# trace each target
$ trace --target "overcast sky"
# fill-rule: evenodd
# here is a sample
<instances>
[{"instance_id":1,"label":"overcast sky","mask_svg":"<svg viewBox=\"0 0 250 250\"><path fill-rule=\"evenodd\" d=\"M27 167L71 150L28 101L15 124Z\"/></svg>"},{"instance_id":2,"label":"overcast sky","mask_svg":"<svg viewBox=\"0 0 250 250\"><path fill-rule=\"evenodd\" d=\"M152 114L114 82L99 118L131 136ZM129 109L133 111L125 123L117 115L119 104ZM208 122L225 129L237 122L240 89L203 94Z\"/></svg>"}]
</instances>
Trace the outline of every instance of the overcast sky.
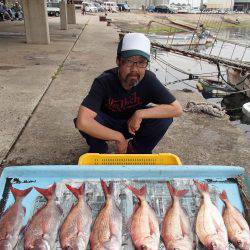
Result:
<instances>
[{"instance_id":1,"label":"overcast sky","mask_svg":"<svg viewBox=\"0 0 250 250\"><path fill-rule=\"evenodd\" d=\"M199 6L200 4L200 0L170 0L170 3L179 3L184 4L182 3L188 4L188 3L195 7L195 6Z\"/></svg>"}]
</instances>

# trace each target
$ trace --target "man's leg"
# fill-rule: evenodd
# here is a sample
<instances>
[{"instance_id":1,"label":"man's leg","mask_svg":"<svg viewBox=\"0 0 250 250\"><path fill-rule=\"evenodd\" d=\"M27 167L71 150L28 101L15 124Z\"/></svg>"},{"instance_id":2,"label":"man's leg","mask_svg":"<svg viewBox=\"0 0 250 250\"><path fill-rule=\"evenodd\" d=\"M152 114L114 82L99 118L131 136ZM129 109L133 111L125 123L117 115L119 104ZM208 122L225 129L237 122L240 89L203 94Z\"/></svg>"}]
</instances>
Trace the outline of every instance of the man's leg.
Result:
<instances>
[{"instance_id":1,"label":"man's leg","mask_svg":"<svg viewBox=\"0 0 250 250\"><path fill-rule=\"evenodd\" d=\"M130 137L127 128L127 124L126 120L121 120L115 119L105 114L101 113L102 114L98 114L95 119L97 121L101 124L105 126L120 132L126 137L124 138L128 138ZM107 153L108 149L108 146L105 140L98 139L87 134L79 130L79 131L84 138L85 138L87 143L89 146L89 153ZM74 119L74 123L76 124L76 119Z\"/></svg>"},{"instance_id":2,"label":"man's leg","mask_svg":"<svg viewBox=\"0 0 250 250\"><path fill-rule=\"evenodd\" d=\"M158 143L162 138L173 121L173 119L171 118L167 118L163 119L145 119L142 121L140 129L136 132L136 134L131 142L133 148L135 152L136 153L147 154L151 154L153 150Z\"/></svg>"},{"instance_id":3,"label":"man's leg","mask_svg":"<svg viewBox=\"0 0 250 250\"><path fill-rule=\"evenodd\" d=\"M89 145L89 149L88 152L91 153L107 153L108 149L108 147L107 143L103 140L98 139L91 136L81 131L79 131L84 138L85 138L88 145Z\"/></svg>"},{"instance_id":4,"label":"man's leg","mask_svg":"<svg viewBox=\"0 0 250 250\"><path fill-rule=\"evenodd\" d=\"M79 130L79 131L83 138L85 138L86 141L89 147L89 153L107 153L108 149L108 145L107 144L104 140L98 139L87 134L82 131ZM75 126L76 126L76 122L77 118L75 118L74 121ZM103 125L104 125L104 122L102 122L98 121Z\"/></svg>"}]
</instances>

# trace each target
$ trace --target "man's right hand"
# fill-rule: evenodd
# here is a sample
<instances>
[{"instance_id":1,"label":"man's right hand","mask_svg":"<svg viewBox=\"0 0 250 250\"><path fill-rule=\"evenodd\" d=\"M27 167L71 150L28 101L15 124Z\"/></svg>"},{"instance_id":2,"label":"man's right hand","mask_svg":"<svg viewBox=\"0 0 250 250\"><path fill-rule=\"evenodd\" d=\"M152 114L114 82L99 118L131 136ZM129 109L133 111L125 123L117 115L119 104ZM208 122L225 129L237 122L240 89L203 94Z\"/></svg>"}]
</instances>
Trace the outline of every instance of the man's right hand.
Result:
<instances>
[{"instance_id":1,"label":"man's right hand","mask_svg":"<svg viewBox=\"0 0 250 250\"><path fill-rule=\"evenodd\" d=\"M128 145L128 140L126 140L124 136L121 133L121 137L117 140L116 141L116 153L119 154L126 154Z\"/></svg>"}]
</instances>

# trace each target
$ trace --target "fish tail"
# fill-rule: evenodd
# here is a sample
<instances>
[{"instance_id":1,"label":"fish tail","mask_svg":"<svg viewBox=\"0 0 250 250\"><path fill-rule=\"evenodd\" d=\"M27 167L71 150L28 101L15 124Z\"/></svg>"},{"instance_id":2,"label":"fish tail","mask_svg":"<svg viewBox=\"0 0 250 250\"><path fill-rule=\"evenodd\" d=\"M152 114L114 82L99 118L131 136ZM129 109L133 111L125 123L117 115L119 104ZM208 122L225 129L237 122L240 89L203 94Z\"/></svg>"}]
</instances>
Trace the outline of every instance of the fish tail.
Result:
<instances>
[{"instance_id":1,"label":"fish tail","mask_svg":"<svg viewBox=\"0 0 250 250\"><path fill-rule=\"evenodd\" d=\"M223 192L219 194L220 199L223 201L229 200L228 199L227 194L225 190L223 190Z\"/></svg>"},{"instance_id":2,"label":"fish tail","mask_svg":"<svg viewBox=\"0 0 250 250\"><path fill-rule=\"evenodd\" d=\"M169 190L171 197L183 197L187 192L188 194L188 190L184 189L182 190L178 190L173 187L170 182L167 182L167 186Z\"/></svg>"},{"instance_id":3,"label":"fish tail","mask_svg":"<svg viewBox=\"0 0 250 250\"><path fill-rule=\"evenodd\" d=\"M34 188L41 194L48 200L50 200L54 193L56 188L56 184L55 182L52 186L47 189L44 189L36 187Z\"/></svg>"},{"instance_id":4,"label":"fish tail","mask_svg":"<svg viewBox=\"0 0 250 250\"><path fill-rule=\"evenodd\" d=\"M201 183L197 181L194 181L195 184L199 191L202 193L207 192L205 193L209 192L208 184L206 183Z\"/></svg>"},{"instance_id":5,"label":"fish tail","mask_svg":"<svg viewBox=\"0 0 250 250\"><path fill-rule=\"evenodd\" d=\"M10 189L12 193L16 200L17 197L21 198L26 196L32 189L32 187L22 190L19 190L12 187L10 187Z\"/></svg>"},{"instance_id":6,"label":"fish tail","mask_svg":"<svg viewBox=\"0 0 250 250\"><path fill-rule=\"evenodd\" d=\"M146 191L146 186L145 184L142 188L141 186L141 189L137 189L134 187L130 185L127 186L129 190L130 189L134 194L136 196L140 199L146 198L145 197Z\"/></svg>"},{"instance_id":7,"label":"fish tail","mask_svg":"<svg viewBox=\"0 0 250 250\"><path fill-rule=\"evenodd\" d=\"M73 194L77 199L80 199L78 198L84 195L85 187L85 183L83 183L79 188L75 188L67 184L66 185L66 186Z\"/></svg>"},{"instance_id":8,"label":"fish tail","mask_svg":"<svg viewBox=\"0 0 250 250\"><path fill-rule=\"evenodd\" d=\"M109 182L109 186L107 186L106 182L101 179L102 180L100 180L103 191L105 195L105 196L110 195L112 194L113 190L113 181L111 181Z\"/></svg>"}]
</instances>

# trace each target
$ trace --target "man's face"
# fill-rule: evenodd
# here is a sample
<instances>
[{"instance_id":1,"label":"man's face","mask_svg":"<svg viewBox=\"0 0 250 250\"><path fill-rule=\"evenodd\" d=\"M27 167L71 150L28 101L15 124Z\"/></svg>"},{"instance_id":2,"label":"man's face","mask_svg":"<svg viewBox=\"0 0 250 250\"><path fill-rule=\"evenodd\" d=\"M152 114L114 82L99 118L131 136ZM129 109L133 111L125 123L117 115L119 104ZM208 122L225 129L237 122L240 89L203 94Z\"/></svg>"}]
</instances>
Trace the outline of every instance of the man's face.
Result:
<instances>
[{"instance_id":1,"label":"man's face","mask_svg":"<svg viewBox=\"0 0 250 250\"><path fill-rule=\"evenodd\" d=\"M117 64L119 67L119 78L123 87L127 90L129 90L136 85L143 79L147 65L147 61L144 57L138 56L134 56L127 58L123 58L117 59Z\"/></svg>"}]
</instances>

